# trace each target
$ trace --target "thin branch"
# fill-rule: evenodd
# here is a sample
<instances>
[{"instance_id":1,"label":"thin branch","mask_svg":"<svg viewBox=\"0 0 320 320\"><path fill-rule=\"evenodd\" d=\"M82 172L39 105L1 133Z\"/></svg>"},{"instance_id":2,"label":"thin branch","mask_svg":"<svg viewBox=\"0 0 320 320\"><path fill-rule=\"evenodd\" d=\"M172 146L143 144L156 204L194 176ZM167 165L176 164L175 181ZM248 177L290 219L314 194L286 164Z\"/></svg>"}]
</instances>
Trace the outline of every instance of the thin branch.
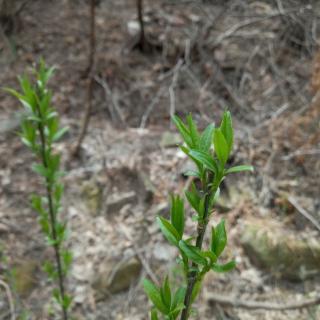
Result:
<instances>
[{"instance_id":1,"label":"thin branch","mask_svg":"<svg viewBox=\"0 0 320 320\"><path fill-rule=\"evenodd\" d=\"M25 0L25 1L21 3L20 7L15 11L14 16L18 16L24 9L31 0Z\"/></svg>"},{"instance_id":2,"label":"thin branch","mask_svg":"<svg viewBox=\"0 0 320 320\"><path fill-rule=\"evenodd\" d=\"M156 276L153 272L150 266L146 260L141 253L139 249L135 244L129 231L128 228L121 224L118 225L119 228L125 236L131 243L135 252L144 268L149 277L150 277L155 284L159 285L159 282Z\"/></svg>"},{"instance_id":3,"label":"thin branch","mask_svg":"<svg viewBox=\"0 0 320 320\"><path fill-rule=\"evenodd\" d=\"M291 159L299 156L308 155L319 155L320 153L320 149L304 149L306 150L301 149L300 150L296 150L296 151L291 153L287 155L282 157L282 160L291 160Z\"/></svg>"},{"instance_id":4,"label":"thin branch","mask_svg":"<svg viewBox=\"0 0 320 320\"><path fill-rule=\"evenodd\" d=\"M320 304L320 295L318 295L314 298L301 301L284 303L278 304L280 303L265 302L255 301L241 300L235 297L228 296L224 296L220 294L212 293L207 293L208 300L212 303L216 303L236 308L253 309L276 310L280 311L285 310L294 310L306 308Z\"/></svg>"},{"instance_id":5,"label":"thin branch","mask_svg":"<svg viewBox=\"0 0 320 320\"><path fill-rule=\"evenodd\" d=\"M291 204L291 205L295 207L297 211L301 214L308 220L320 231L320 225L315 218L302 207L300 205L294 197L290 196L289 195L288 200Z\"/></svg>"},{"instance_id":6,"label":"thin branch","mask_svg":"<svg viewBox=\"0 0 320 320\"><path fill-rule=\"evenodd\" d=\"M0 279L0 284L5 290L8 300L9 304L10 312L11 317L10 318L11 320L15 320L16 319L15 314L15 309L14 305L13 298L11 291L7 283Z\"/></svg>"},{"instance_id":7,"label":"thin branch","mask_svg":"<svg viewBox=\"0 0 320 320\"><path fill-rule=\"evenodd\" d=\"M149 117L154 108L159 101L166 89L166 87L161 87L150 103L141 119L140 126L140 128L145 128Z\"/></svg>"},{"instance_id":8,"label":"thin branch","mask_svg":"<svg viewBox=\"0 0 320 320\"><path fill-rule=\"evenodd\" d=\"M180 320L188 320L191 304L192 292L197 280L198 272L197 270L192 271L188 274L187 287L184 302L185 307L182 311L181 315ZM210 199L210 194L206 190L203 219L203 222L198 221L197 230L196 247L200 250L202 249L202 245L208 222L208 217L210 213L210 207L209 203ZM192 269L196 269L197 269L197 265L194 261L192 264ZM213 193L215 195L216 188Z\"/></svg>"},{"instance_id":9,"label":"thin branch","mask_svg":"<svg viewBox=\"0 0 320 320\"><path fill-rule=\"evenodd\" d=\"M79 137L75 147L71 154L74 156L78 156L79 154L80 148L84 139L86 135L90 120L91 116L92 105L93 93L93 80L92 76L88 79L87 96L87 102L84 116Z\"/></svg>"},{"instance_id":10,"label":"thin branch","mask_svg":"<svg viewBox=\"0 0 320 320\"><path fill-rule=\"evenodd\" d=\"M91 116L92 105L93 93L93 75L92 75L94 67L95 57L96 36L95 33L95 0L90 0L90 39L89 44L90 48L88 64L87 68L84 74L89 77L88 81L87 94L87 102L85 112L81 129L76 145L72 152L73 157L79 155L80 148L87 131L89 124Z\"/></svg>"},{"instance_id":11,"label":"thin branch","mask_svg":"<svg viewBox=\"0 0 320 320\"><path fill-rule=\"evenodd\" d=\"M51 227L51 233L54 243L53 248L54 246L55 258L57 267L58 281L59 288L62 300L65 298L64 277L62 265L61 256L60 246L57 241L58 238L56 226L57 222L54 210L53 198L53 194L52 186L48 178L46 178L46 195L48 202L48 209ZM47 171L49 167L47 156L48 146L46 142L45 134L43 125L39 122L38 129L40 137L41 148L40 153L41 151L41 158L43 166ZM66 306L63 304L61 304L63 316L63 320L68 320L68 315ZM38 110L39 118L42 118L41 111L38 105Z\"/></svg>"},{"instance_id":12,"label":"thin branch","mask_svg":"<svg viewBox=\"0 0 320 320\"><path fill-rule=\"evenodd\" d=\"M289 9L285 11L284 10L280 12L278 11L265 16L249 19L240 22L232 26L226 31L219 35L216 39L213 44L213 47L220 45L222 41L229 37L231 37L234 33L243 28L254 24L278 17L286 16L288 13L297 11L298 10L300 11L308 8L308 6L304 6L296 9L295 8Z\"/></svg>"},{"instance_id":13,"label":"thin branch","mask_svg":"<svg viewBox=\"0 0 320 320\"><path fill-rule=\"evenodd\" d=\"M174 92L177 85L178 78L180 70L183 64L183 60L181 59L179 59L173 70L173 76L171 84L169 88L170 104L170 117L172 117L175 113L175 92Z\"/></svg>"},{"instance_id":14,"label":"thin branch","mask_svg":"<svg viewBox=\"0 0 320 320\"><path fill-rule=\"evenodd\" d=\"M104 89L106 99L109 97L111 101L112 106L108 107L112 119L115 123L118 119L120 121L123 126L125 123L125 119L123 113L120 108L120 107L111 90L108 84L105 80L100 77L96 76L94 76L94 80Z\"/></svg>"}]
</instances>

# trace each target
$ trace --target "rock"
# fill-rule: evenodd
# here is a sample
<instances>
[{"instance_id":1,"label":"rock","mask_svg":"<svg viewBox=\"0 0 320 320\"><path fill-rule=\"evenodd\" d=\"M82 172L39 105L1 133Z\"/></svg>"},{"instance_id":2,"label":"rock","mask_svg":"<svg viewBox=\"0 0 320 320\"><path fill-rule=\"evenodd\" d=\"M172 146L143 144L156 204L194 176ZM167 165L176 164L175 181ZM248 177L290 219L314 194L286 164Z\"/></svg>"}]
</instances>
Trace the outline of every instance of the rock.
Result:
<instances>
[{"instance_id":1,"label":"rock","mask_svg":"<svg viewBox=\"0 0 320 320\"><path fill-rule=\"evenodd\" d=\"M138 35L140 31L140 26L139 22L135 20L132 20L127 22L127 27L128 33L132 36Z\"/></svg>"},{"instance_id":2,"label":"rock","mask_svg":"<svg viewBox=\"0 0 320 320\"><path fill-rule=\"evenodd\" d=\"M168 131L165 131L161 136L159 145L161 146L159 147L165 148L176 147L177 145L177 144L181 143L181 139L179 134Z\"/></svg>"},{"instance_id":3,"label":"rock","mask_svg":"<svg viewBox=\"0 0 320 320\"><path fill-rule=\"evenodd\" d=\"M148 175L137 169L131 169L127 167L118 167L109 170L108 173L101 171L92 176L90 180L82 183L80 195L83 201L91 215L96 216L100 215L101 213L108 214L118 214L124 206L149 205L152 201L154 192L156 191Z\"/></svg>"},{"instance_id":4,"label":"rock","mask_svg":"<svg viewBox=\"0 0 320 320\"><path fill-rule=\"evenodd\" d=\"M35 274L38 266L36 261L34 260L28 259L30 260L26 260L15 266L13 270L14 270L13 275L15 284L15 288L18 294L24 297L29 295L32 291L35 286L36 283L35 278Z\"/></svg>"},{"instance_id":5,"label":"rock","mask_svg":"<svg viewBox=\"0 0 320 320\"><path fill-rule=\"evenodd\" d=\"M97 181L91 180L83 183L82 188L81 194L83 198L90 213L94 216L98 215L101 209L102 203L103 190L102 188Z\"/></svg>"},{"instance_id":6,"label":"rock","mask_svg":"<svg viewBox=\"0 0 320 320\"><path fill-rule=\"evenodd\" d=\"M296 232L290 232L277 223L264 219L256 219L246 223L242 231L241 243L246 253L249 257L253 264L272 272L279 277L291 280L302 280L314 276L320 275L320 243L314 239L310 238L306 239L299 239Z\"/></svg>"},{"instance_id":7,"label":"rock","mask_svg":"<svg viewBox=\"0 0 320 320\"><path fill-rule=\"evenodd\" d=\"M113 263L109 261L102 266L93 284L93 287L96 291L96 300L100 300L106 298L108 295L113 294L129 289L131 285L137 281L139 277L142 267L141 261L135 257L131 257L133 258L123 260L118 263Z\"/></svg>"}]
</instances>

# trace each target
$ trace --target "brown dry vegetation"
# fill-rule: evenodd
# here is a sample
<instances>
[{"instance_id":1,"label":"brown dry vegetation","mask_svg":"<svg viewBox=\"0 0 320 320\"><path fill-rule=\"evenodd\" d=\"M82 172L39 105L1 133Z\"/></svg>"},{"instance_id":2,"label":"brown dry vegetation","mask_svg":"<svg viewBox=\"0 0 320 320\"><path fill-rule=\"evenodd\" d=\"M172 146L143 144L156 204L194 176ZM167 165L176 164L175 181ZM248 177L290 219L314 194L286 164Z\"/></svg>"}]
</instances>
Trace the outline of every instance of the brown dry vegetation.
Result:
<instances>
[{"instance_id":1,"label":"brown dry vegetation","mask_svg":"<svg viewBox=\"0 0 320 320\"><path fill-rule=\"evenodd\" d=\"M296 248L294 240L310 239L310 248L319 245L319 231L313 221L319 224L320 156L320 56L318 52L320 1L281 0L277 1L179 1L163 0L145 1L144 20L151 49L147 54L135 49L136 6L133 0L100 1L96 9L97 45L94 69L93 106L91 122L78 159L71 159L69 155L79 133L86 100L87 79L83 75L88 63L89 9L88 0L35 0L29 2L17 16L14 30L0 30L0 85L17 87L16 76L22 73L41 57L58 68L51 85L54 92L54 102L61 115L63 124L70 126L70 132L57 148L63 153L66 190L64 213L71 230L69 245L76 255L68 286L75 297L73 311L76 319L140 319L147 319L149 306L139 283L141 277L154 277L159 280L168 271L174 279L178 275L174 263L176 253L166 244L155 223L156 214L168 214L168 192L181 191L190 183L180 173L189 165L175 147L177 137L170 121L170 112L184 116L191 111L200 127L218 121L225 107L229 108L234 118L236 139L232 164L251 163L256 167L254 175L235 176L225 184L214 224L224 215L230 234L227 256L238 261L236 270L226 275L211 274L205 282L205 288L197 305L199 319L319 319L319 307L286 311L252 310L229 307L211 300L213 292L247 301L279 302L300 301L314 296L319 290L319 272L309 278L292 280L285 277L285 270L256 263L242 238L248 226L264 226L257 237L275 233L286 239L286 248ZM41 190L40 182L29 169L33 160L16 135L20 108L13 99L0 91L0 254L8 261L0 263L0 279L9 286L17 315L24 309L30 311L30 319L49 319L48 310L51 286L41 268L41 263L53 255L46 245L28 201L30 193ZM133 259L140 264L140 272L125 290L115 293L112 288L96 289L97 276ZM0 319L10 319L7 291L0 285ZM272 239L268 242L277 248L278 242ZM192 223L188 220L187 227L192 232Z\"/></svg>"}]
</instances>

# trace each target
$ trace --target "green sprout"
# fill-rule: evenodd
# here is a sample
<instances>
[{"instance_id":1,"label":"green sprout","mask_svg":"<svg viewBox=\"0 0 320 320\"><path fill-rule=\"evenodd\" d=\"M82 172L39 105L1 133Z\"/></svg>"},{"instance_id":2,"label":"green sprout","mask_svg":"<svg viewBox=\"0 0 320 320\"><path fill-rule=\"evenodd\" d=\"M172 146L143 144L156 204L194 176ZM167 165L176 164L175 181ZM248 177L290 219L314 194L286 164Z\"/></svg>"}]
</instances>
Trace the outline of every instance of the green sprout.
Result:
<instances>
[{"instance_id":1,"label":"green sprout","mask_svg":"<svg viewBox=\"0 0 320 320\"><path fill-rule=\"evenodd\" d=\"M227 175L243 171L253 171L253 166L243 165L227 168L227 161L231 153L233 145L233 126L230 112L224 112L220 127L216 128L212 123L200 134L190 114L185 124L179 117L174 116L173 120L183 139L184 145L178 146L195 164L197 169L193 171L188 171L186 175L195 177L190 189L185 191L185 198L196 213L193 219L197 224L195 236L184 235L185 218L184 201L179 195L171 197L170 221L161 217L157 217L157 221L163 234L170 244L176 247L179 252L179 260L183 266L185 279L185 283L174 292L167 276L160 288L147 279L143 281L144 290L154 306L151 311L151 320L159 320L159 313L165 320L176 320L180 315L180 320L187 320L191 313L191 306L200 292L202 282L206 273L211 270L215 272L228 272L236 266L235 261L230 261L222 265L219 260L227 244L227 235L223 218L216 226L211 228L211 239L209 248L203 250L203 241L209 221L212 216L214 208L220 193L220 185Z\"/></svg>"},{"instance_id":2,"label":"green sprout","mask_svg":"<svg viewBox=\"0 0 320 320\"><path fill-rule=\"evenodd\" d=\"M50 280L56 282L57 286L53 291L53 297L61 307L63 319L68 320L68 311L72 298L66 293L65 284L65 278L70 268L72 260L72 253L64 247L64 242L67 236L66 222L62 220L59 215L61 208L61 200L63 193L63 186L59 180L63 174L60 170L60 155L55 152L52 145L61 138L67 130L67 128L60 128L58 115L51 103L52 94L46 86L54 71L54 68L47 68L43 60L41 60L38 70L33 69L36 79L34 84L31 83L27 76L19 77L19 82L21 87L22 93L7 88L6 91L18 99L26 111L26 115L21 124L21 131L20 136L22 141L32 152L39 161L32 166L33 171L43 178L44 184L44 195L37 194L32 196L31 204L33 209L38 213L39 223L46 238L47 244L53 247L55 255L54 262L46 261L43 266Z\"/></svg>"}]
</instances>

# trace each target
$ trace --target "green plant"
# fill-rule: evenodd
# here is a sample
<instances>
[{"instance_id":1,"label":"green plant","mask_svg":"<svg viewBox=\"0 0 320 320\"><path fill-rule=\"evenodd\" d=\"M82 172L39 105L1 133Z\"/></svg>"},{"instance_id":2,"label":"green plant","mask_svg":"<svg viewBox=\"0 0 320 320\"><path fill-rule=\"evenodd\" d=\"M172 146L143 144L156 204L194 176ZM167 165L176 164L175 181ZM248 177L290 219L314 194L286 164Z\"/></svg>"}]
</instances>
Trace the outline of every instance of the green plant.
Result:
<instances>
[{"instance_id":1,"label":"green plant","mask_svg":"<svg viewBox=\"0 0 320 320\"><path fill-rule=\"evenodd\" d=\"M65 286L65 278L70 267L72 256L71 252L65 248L64 244L67 234L66 223L59 216L61 209L61 200L63 193L63 186L60 181L62 174L60 170L60 155L54 151L53 144L63 136L67 129L59 127L59 119L57 113L51 104L51 99L52 95L47 86L48 81L54 72L54 68L47 68L43 60L41 60L38 70L33 69L36 79L35 85L31 83L27 76L19 77L22 94L12 89L5 89L18 99L25 109L27 115L23 120L21 124L22 130L20 134L22 141L32 152L38 160L31 168L44 179L44 195L33 195L31 201L33 209L38 213L40 226L46 237L48 245L53 247L55 255L55 263L47 261L43 266L50 279L57 282L57 287L53 291L53 296L61 307L63 319L68 320L68 311L71 301L71 297L66 293Z\"/></svg>"},{"instance_id":2,"label":"green plant","mask_svg":"<svg viewBox=\"0 0 320 320\"><path fill-rule=\"evenodd\" d=\"M220 192L220 184L228 174L244 171L252 171L254 167L245 165L228 168L226 167L233 145L233 129L231 116L229 112L224 112L220 127L216 128L211 124L200 134L190 114L187 118L187 124L183 123L180 118L174 115L173 120L183 139L185 145L180 145L180 149L195 163L197 170L187 172L186 175L195 177L190 189L185 191L186 199L196 213L193 217L193 221L197 222L196 235L190 236L184 236L185 219L184 200L179 196L171 195L170 221L161 217L157 217L157 221L162 232L171 245L175 246L179 251L179 261L183 266L184 274L186 283L173 292L167 276L160 288L147 279L143 281L144 290L154 306L151 312L151 320L157 320L160 312L166 320L175 320L180 316L181 320L187 320L191 313L191 306L200 291L202 281L206 273L212 270L216 272L227 272L235 267L234 261L222 264L218 261L227 244L227 235L225 227L225 221L221 220L219 224L211 229L211 239L209 249L203 249L203 242L208 223L212 215L214 207Z\"/></svg>"}]
</instances>

